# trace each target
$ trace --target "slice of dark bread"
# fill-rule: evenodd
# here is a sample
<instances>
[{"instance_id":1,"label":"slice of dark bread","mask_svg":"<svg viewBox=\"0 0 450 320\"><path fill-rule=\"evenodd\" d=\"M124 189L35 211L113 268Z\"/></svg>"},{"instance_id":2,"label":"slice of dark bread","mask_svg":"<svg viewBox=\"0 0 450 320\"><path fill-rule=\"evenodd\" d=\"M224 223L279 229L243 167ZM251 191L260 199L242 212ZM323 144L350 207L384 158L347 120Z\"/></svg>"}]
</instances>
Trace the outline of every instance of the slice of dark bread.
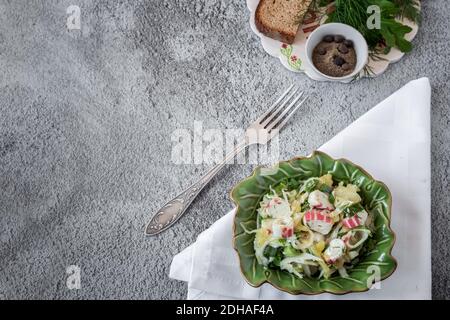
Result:
<instances>
[{"instance_id":1,"label":"slice of dark bread","mask_svg":"<svg viewBox=\"0 0 450 320\"><path fill-rule=\"evenodd\" d=\"M291 44L293 43L298 30L312 0L260 0L255 13L255 23L258 30L262 33L271 38L287 43Z\"/></svg>"}]
</instances>

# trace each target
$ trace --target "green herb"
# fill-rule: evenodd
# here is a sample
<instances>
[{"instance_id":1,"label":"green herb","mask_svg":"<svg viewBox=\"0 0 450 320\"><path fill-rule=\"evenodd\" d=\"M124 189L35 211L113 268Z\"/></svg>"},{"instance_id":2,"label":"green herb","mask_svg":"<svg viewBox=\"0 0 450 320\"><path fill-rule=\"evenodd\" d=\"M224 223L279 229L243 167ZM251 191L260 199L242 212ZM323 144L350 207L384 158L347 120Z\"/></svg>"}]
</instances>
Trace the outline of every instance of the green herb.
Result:
<instances>
[{"instance_id":1,"label":"green herb","mask_svg":"<svg viewBox=\"0 0 450 320\"><path fill-rule=\"evenodd\" d=\"M310 209L310 205L308 201L306 200L301 206L301 210L302 212L306 211Z\"/></svg>"},{"instance_id":2,"label":"green herb","mask_svg":"<svg viewBox=\"0 0 450 320\"><path fill-rule=\"evenodd\" d=\"M351 217L355 215L355 214L364 210L363 206L361 204L357 203L347 207L348 208L345 208L343 212L345 217Z\"/></svg>"},{"instance_id":3,"label":"green herb","mask_svg":"<svg viewBox=\"0 0 450 320\"><path fill-rule=\"evenodd\" d=\"M284 182L280 182L280 183L276 185L273 189L277 195L281 196L282 195L282 191L285 190L286 190L286 184Z\"/></svg>"},{"instance_id":4,"label":"green herb","mask_svg":"<svg viewBox=\"0 0 450 320\"><path fill-rule=\"evenodd\" d=\"M418 0L394 0L393 2L397 5L399 9L398 13L398 17L404 19L408 19L418 24L421 22L421 16L419 8L419 4L420 5Z\"/></svg>"},{"instance_id":5,"label":"green herb","mask_svg":"<svg viewBox=\"0 0 450 320\"><path fill-rule=\"evenodd\" d=\"M287 186L289 190L293 190L298 189L300 185L300 181L296 180L298 179L290 178L287 182Z\"/></svg>"},{"instance_id":6,"label":"green herb","mask_svg":"<svg viewBox=\"0 0 450 320\"><path fill-rule=\"evenodd\" d=\"M297 190L300 185L300 181L296 180L298 179L290 178L285 178L279 183L273 187L274 191L280 196L282 196L282 190L287 191Z\"/></svg>"},{"instance_id":7,"label":"green herb","mask_svg":"<svg viewBox=\"0 0 450 320\"><path fill-rule=\"evenodd\" d=\"M404 25L398 22L394 19L381 19L381 27L380 32L385 40L387 48L397 47L400 51L404 52L408 52L412 50L412 43L405 39L406 34L412 31L411 27Z\"/></svg>"},{"instance_id":8,"label":"green herb","mask_svg":"<svg viewBox=\"0 0 450 320\"><path fill-rule=\"evenodd\" d=\"M300 10L297 14L294 20L295 24L301 24L308 16L308 12L311 12L316 13L321 11L321 8L325 7L334 1L332 0L312 0L310 4L307 8Z\"/></svg>"},{"instance_id":9,"label":"green herb","mask_svg":"<svg viewBox=\"0 0 450 320\"><path fill-rule=\"evenodd\" d=\"M290 257L297 256L301 253L299 251L292 247L292 245L288 245L290 246L286 246L283 251L283 255L286 257Z\"/></svg>"},{"instance_id":10,"label":"green herb","mask_svg":"<svg viewBox=\"0 0 450 320\"><path fill-rule=\"evenodd\" d=\"M316 187L318 185L319 181L318 179L309 179L305 181L301 191L308 192L309 192L313 191Z\"/></svg>"},{"instance_id":11,"label":"green herb","mask_svg":"<svg viewBox=\"0 0 450 320\"><path fill-rule=\"evenodd\" d=\"M418 21L420 14L415 0L334 0L334 11L329 14L327 22L337 22L346 24L351 26L358 30L363 35L367 42L370 49L374 50L381 45L385 46L385 53L389 52L390 48L396 47L403 52L408 52L412 50L412 45L409 41L405 39L405 35L413 30L409 27L396 20L397 17L406 17L414 21ZM373 5L380 7L380 29L368 29L367 22L371 14L367 13L367 8Z\"/></svg>"},{"instance_id":12,"label":"green herb","mask_svg":"<svg viewBox=\"0 0 450 320\"><path fill-rule=\"evenodd\" d=\"M269 245L264 249L263 255L268 258L268 257L272 257L276 256L279 251L280 247L278 247L276 248Z\"/></svg>"},{"instance_id":13,"label":"green herb","mask_svg":"<svg viewBox=\"0 0 450 320\"><path fill-rule=\"evenodd\" d=\"M325 184L321 183L320 183L317 188L319 191L330 194L332 192L333 188Z\"/></svg>"},{"instance_id":14,"label":"green herb","mask_svg":"<svg viewBox=\"0 0 450 320\"><path fill-rule=\"evenodd\" d=\"M334 205L335 201L335 198L333 194L331 192L328 197L328 198L330 202L330 203Z\"/></svg>"},{"instance_id":15,"label":"green herb","mask_svg":"<svg viewBox=\"0 0 450 320\"><path fill-rule=\"evenodd\" d=\"M328 6L331 2L332 4L333 0L312 0L311 2L308 10L310 11L317 12L321 11L322 8Z\"/></svg>"},{"instance_id":16,"label":"green herb","mask_svg":"<svg viewBox=\"0 0 450 320\"><path fill-rule=\"evenodd\" d=\"M372 61L387 61L387 59L386 58L381 55L383 54L388 54L391 48L387 47L383 48L375 47L369 53L369 59ZM373 67L368 64L366 64L363 68L363 75L367 77L371 77L375 75L375 73L373 69ZM353 78L352 81L359 80L357 79L361 78L361 73L357 73Z\"/></svg>"},{"instance_id":17,"label":"green herb","mask_svg":"<svg viewBox=\"0 0 450 320\"><path fill-rule=\"evenodd\" d=\"M269 267L279 267L280 263L283 258L283 247L280 247L282 246L276 248L269 246L267 246L264 250L263 255L268 258L273 258L270 264L269 263Z\"/></svg>"}]
</instances>

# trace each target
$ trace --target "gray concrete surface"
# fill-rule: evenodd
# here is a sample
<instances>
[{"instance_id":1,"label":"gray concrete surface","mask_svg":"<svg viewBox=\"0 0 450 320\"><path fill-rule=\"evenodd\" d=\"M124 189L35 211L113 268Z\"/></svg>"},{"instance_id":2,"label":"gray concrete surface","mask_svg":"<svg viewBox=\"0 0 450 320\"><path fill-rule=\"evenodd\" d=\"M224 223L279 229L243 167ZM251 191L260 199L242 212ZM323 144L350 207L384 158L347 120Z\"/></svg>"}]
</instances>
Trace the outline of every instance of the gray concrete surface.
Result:
<instances>
[{"instance_id":1,"label":"gray concrete surface","mask_svg":"<svg viewBox=\"0 0 450 320\"><path fill-rule=\"evenodd\" d=\"M168 279L168 271L172 256L194 241L197 235L232 207L227 193L235 183L251 172L252 165L231 165L214 180L193 204L188 214L174 227L159 237L145 238L143 232L146 222L164 201L188 185L206 169L207 165L175 165L171 162L172 132L178 128L192 128L195 120L202 121L205 128L241 128L262 112L265 103L293 82L315 94L302 115L298 114L281 136L281 158L308 154L373 106L412 79L428 75L432 84L432 263L434 299L450 298L449 194L450 156L449 74L450 58L448 51L450 2L445 0L423 1L424 22L414 42L416 49L376 80L361 80L351 85L318 83L282 68L277 60L266 54L248 24L249 13L243 0L184 0L96 1L92 0L34 1L0 0L0 298L53 299L109 298L180 299L186 296L186 284ZM71 3L81 7L81 30L66 30L66 9ZM69 264L81 267L81 290L68 290L66 286L66 268Z\"/></svg>"}]
</instances>

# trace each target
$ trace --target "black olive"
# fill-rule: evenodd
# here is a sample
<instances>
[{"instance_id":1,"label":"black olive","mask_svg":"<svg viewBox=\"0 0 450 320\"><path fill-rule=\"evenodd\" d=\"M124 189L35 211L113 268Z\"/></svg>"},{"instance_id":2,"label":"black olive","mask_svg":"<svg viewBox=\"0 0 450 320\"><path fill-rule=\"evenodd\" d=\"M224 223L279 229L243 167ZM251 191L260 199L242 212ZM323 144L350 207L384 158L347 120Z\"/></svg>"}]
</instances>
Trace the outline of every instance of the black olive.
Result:
<instances>
[{"instance_id":1,"label":"black olive","mask_svg":"<svg viewBox=\"0 0 450 320\"><path fill-rule=\"evenodd\" d=\"M342 54L346 54L350 51L349 50L344 44L340 44L338 47L338 51L342 53Z\"/></svg>"},{"instance_id":2,"label":"black olive","mask_svg":"<svg viewBox=\"0 0 450 320\"><path fill-rule=\"evenodd\" d=\"M324 35L323 41L329 43L333 42L334 39L332 35L326 35L325 37Z\"/></svg>"},{"instance_id":3,"label":"black olive","mask_svg":"<svg viewBox=\"0 0 450 320\"><path fill-rule=\"evenodd\" d=\"M353 46L353 41L351 40L345 40L344 42L345 46L349 47L347 48L352 48Z\"/></svg>"},{"instance_id":4,"label":"black olive","mask_svg":"<svg viewBox=\"0 0 450 320\"><path fill-rule=\"evenodd\" d=\"M340 43L344 41L346 39L341 35L336 35L334 36L334 40L336 43Z\"/></svg>"},{"instance_id":5,"label":"black olive","mask_svg":"<svg viewBox=\"0 0 450 320\"><path fill-rule=\"evenodd\" d=\"M340 67L346 63L346 62L342 57L338 56L334 57L334 61L333 59L334 64Z\"/></svg>"}]
</instances>

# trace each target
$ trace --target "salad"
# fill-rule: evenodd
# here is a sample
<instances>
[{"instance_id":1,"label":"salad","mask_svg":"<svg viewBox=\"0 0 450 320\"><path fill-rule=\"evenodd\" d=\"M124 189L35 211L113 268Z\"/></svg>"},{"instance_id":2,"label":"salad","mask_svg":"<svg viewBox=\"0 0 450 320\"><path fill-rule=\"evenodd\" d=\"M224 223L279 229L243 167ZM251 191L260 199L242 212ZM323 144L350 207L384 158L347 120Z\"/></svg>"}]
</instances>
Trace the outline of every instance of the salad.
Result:
<instances>
[{"instance_id":1,"label":"salad","mask_svg":"<svg viewBox=\"0 0 450 320\"><path fill-rule=\"evenodd\" d=\"M255 253L258 263L269 269L279 269L284 270L298 277L327 278L336 273L343 277L348 277L348 273L355 265L363 253L375 245L372 240L374 215L366 210L358 186L348 183L334 181L332 175L328 173L320 177L313 177L301 182L295 179L288 179L274 186L270 186L270 192L264 195L257 211L257 229L249 232L255 233L254 246Z\"/></svg>"}]
</instances>

